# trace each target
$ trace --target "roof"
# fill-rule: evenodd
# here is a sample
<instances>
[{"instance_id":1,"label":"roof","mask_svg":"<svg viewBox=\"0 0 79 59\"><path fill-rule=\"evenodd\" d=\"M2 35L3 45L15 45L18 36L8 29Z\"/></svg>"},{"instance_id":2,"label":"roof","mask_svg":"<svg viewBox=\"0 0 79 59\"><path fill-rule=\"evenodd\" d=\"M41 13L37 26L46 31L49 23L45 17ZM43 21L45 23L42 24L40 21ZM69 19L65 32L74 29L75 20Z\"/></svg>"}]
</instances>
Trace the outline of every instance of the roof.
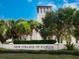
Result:
<instances>
[{"instance_id":1,"label":"roof","mask_svg":"<svg viewBox=\"0 0 79 59\"><path fill-rule=\"evenodd\" d=\"M41 7L45 8L43 7L51 8L53 6L37 6L37 8L43 8Z\"/></svg>"}]
</instances>

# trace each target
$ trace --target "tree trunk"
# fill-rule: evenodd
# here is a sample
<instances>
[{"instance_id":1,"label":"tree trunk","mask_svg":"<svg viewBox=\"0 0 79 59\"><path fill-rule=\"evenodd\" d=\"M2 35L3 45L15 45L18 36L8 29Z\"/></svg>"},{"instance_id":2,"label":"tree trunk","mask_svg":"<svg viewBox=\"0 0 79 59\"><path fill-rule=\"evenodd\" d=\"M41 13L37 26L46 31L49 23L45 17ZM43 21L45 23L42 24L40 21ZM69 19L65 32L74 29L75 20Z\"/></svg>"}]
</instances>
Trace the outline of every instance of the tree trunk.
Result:
<instances>
[{"instance_id":1,"label":"tree trunk","mask_svg":"<svg viewBox=\"0 0 79 59\"><path fill-rule=\"evenodd\" d=\"M61 42L59 43L62 43L62 39L60 40Z\"/></svg>"},{"instance_id":2,"label":"tree trunk","mask_svg":"<svg viewBox=\"0 0 79 59\"><path fill-rule=\"evenodd\" d=\"M53 35L49 36L48 35L48 40L52 40L53 38L52 37Z\"/></svg>"},{"instance_id":3,"label":"tree trunk","mask_svg":"<svg viewBox=\"0 0 79 59\"><path fill-rule=\"evenodd\" d=\"M76 43L78 43L78 39L76 39Z\"/></svg>"},{"instance_id":4,"label":"tree trunk","mask_svg":"<svg viewBox=\"0 0 79 59\"><path fill-rule=\"evenodd\" d=\"M60 43L60 36L58 35L56 36L57 38L58 43Z\"/></svg>"},{"instance_id":5,"label":"tree trunk","mask_svg":"<svg viewBox=\"0 0 79 59\"><path fill-rule=\"evenodd\" d=\"M47 37L45 36L44 35L43 40L47 40Z\"/></svg>"},{"instance_id":6,"label":"tree trunk","mask_svg":"<svg viewBox=\"0 0 79 59\"><path fill-rule=\"evenodd\" d=\"M32 33L30 36L30 40L32 40Z\"/></svg>"}]
</instances>

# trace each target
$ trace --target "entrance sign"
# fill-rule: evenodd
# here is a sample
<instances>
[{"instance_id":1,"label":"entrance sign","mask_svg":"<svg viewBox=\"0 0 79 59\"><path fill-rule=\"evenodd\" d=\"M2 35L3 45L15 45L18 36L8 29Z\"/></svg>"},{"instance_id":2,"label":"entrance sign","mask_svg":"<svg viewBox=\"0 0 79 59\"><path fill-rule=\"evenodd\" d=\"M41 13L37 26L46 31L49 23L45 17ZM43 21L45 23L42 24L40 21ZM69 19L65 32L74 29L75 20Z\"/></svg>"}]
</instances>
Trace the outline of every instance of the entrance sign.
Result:
<instances>
[{"instance_id":1,"label":"entrance sign","mask_svg":"<svg viewBox=\"0 0 79 59\"><path fill-rule=\"evenodd\" d=\"M62 44L2 44L1 46L0 44L0 48L10 49L14 50L12 49L16 50L14 49L19 50L55 50L64 49L66 47Z\"/></svg>"}]
</instances>

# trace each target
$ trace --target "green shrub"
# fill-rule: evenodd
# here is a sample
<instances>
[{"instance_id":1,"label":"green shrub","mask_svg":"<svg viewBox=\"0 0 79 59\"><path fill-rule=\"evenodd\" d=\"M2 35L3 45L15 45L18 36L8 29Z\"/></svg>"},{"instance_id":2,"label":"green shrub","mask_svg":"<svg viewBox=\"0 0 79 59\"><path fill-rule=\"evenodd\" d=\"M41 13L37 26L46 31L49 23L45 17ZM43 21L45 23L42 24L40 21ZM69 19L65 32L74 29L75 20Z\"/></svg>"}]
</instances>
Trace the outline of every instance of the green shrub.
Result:
<instances>
[{"instance_id":1,"label":"green shrub","mask_svg":"<svg viewBox=\"0 0 79 59\"><path fill-rule=\"evenodd\" d=\"M64 46L66 46L67 50L75 50L75 46L72 42L72 44L70 43L68 43Z\"/></svg>"},{"instance_id":2,"label":"green shrub","mask_svg":"<svg viewBox=\"0 0 79 59\"><path fill-rule=\"evenodd\" d=\"M72 50L74 51L68 50L52 50L48 51L44 50L10 50L6 49L2 49L1 48L0 53L22 53L35 54L54 54L58 55L62 54L69 55L75 55L79 56L79 50Z\"/></svg>"},{"instance_id":3,"label":"green shrub","mask_svg":"<svg viewBox=\"0 0 79 59\"><path fill-rule=\"evenodd\" d=\"M16 44L52 44L56 43L56 40L32 40L28 41L22 40L14 40L13 43Z\"/></svg>"}]
</instances>

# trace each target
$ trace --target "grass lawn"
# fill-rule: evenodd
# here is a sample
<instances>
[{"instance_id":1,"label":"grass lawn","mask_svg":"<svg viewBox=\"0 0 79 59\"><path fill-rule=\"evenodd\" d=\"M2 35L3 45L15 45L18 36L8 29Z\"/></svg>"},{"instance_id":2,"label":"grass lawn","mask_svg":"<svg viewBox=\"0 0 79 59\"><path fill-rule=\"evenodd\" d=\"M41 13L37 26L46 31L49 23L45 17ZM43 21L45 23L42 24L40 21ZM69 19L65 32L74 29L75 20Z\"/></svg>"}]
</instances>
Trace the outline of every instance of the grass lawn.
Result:
<instances>
[{"instance_id":1,"label":"grass lawn","mask_svg":"<svg viewBox=\"0 0 79 59\"><path fill-rule=\"evenodd\" d=\"M0 54L0 59L79 59L79 56L69 55L58 55L46 54L33 54L21 53L2 53L4 54Z\"/></svg>"}]
</instances>

